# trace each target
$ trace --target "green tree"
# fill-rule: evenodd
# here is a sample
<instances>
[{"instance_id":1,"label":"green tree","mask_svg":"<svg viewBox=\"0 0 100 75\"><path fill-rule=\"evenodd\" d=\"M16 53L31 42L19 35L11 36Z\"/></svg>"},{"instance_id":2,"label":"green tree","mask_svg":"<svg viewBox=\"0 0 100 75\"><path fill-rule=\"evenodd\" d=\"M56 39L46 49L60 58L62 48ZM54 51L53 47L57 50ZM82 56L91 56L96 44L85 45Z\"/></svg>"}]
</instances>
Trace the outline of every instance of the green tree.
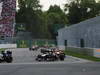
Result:
<instances>
[{"instance_id":1,"label":"green tree","mask_svg":"<svg viewBox=\"0 0 100 75\"><path fill-rule=\"evenodd\" d=\"M40 37L39 36L39 35L42 31L43 32L41 28L41 23L42 25L41 21L42 23L42 19L40 15L42 13L41 8L41 6L39 4L39 0L18 0L19 6L20 9L16 12L16 22L19 23L25 23L26 24L26 28L27 30L32 32L35 37L34 38Z\"/></svg>"},{"instance_id":2,"label":"green tree","mask_svg":"<svg viewBox=\"0 0 100 75\"><path fill-rule=\"evenodd\" d=\"M67 16L65 14L59 6L55 5L54 6L50 6L49 10L47 12L47 22L48 28L51 34L52 38L56 38L57 34L56 35L55 30L57 30L58 27L62 27L61 28L65 26L67 24L68 24Z\"/></svg>"},{"instance_id":3,"label":"green tree","mask_svg":"<svg viewBox=\"0 0 100 75\"><path fill-rule=\"evenodd\" d=\"M75 0L73 1L69 4L65 4L65 11L69 12L68 13L67 16L68 14L68 19L70 24L74 24L82 21L96 16L100 14L100 3L96 3L96 1L94 0Z\"/></svg>"},{"instance_id":4,"label":"green tree","mask_svg":"<svg viewBox=\"0 0 100 75\"><path fill-rule=\"evenodd\" d=\"M41 9L41 5L39 5L39 0L18 0L19 5L19 9L16 13L16 22L19 23L25 23L26 27L26 30L30 31L31 32L32 32L34 38L49 38L47 39L55 38L56 36L55 29L56 31L56 33L58 29L63 27L67 24L68 24L67 16L66 15L59 6L55 5L54 6L50 6L49 10L45 12L44 13Z\"/></svg>"}]
</instances>

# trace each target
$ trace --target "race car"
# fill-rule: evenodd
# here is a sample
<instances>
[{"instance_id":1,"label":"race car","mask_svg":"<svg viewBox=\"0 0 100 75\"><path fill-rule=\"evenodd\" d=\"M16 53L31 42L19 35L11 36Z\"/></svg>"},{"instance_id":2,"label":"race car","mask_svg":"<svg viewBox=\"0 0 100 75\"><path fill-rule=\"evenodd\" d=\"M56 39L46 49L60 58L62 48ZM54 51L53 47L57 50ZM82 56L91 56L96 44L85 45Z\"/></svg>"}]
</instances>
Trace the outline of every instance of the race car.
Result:
<instances>
[{"instance_id":1,"label":"race car","mask_svg":"<svg viewBox=\"0 0 100 75\"><path fill-rule=\"evenodd\" d=\"M28 49L31 51L31 50L35 51L33 50L38 50L40 48L36 45L34 45Z\"/></svg>"},{"instance_id":2,"label":"race car","mask_svg":"<svg viewBox=\"0 0 100 75\"><path fill-rule=\"evenodd\" d=\"M50 51L46 50L43 52L42 53L44 54L40 54L36 57L36 61L58 61L56 60L64 61L65 55L63 51L52 51L48 50Z\"/></svg>"},{"instance_id":3,"label":"race car","mask_svg":"<svg viewBox=\"0 0 100 75\"><path fill-rule=\"evenodd\" d=\"M43 55L38 55L36 59L36 61L53 61L57 60L55 55L49 54L41 54Z\"/></svg>"},{"instance_id":4,"label":"race car","mask_svg":"<svg viewBox=\"0 0 100 75\"><path fill-rule=\"evenodd\" d=\"M0 53L0 63L4 62L11 63L13 61L12 52L10 51L5 51L7 52L3 51Z\"/></svg>"}]
</instances>

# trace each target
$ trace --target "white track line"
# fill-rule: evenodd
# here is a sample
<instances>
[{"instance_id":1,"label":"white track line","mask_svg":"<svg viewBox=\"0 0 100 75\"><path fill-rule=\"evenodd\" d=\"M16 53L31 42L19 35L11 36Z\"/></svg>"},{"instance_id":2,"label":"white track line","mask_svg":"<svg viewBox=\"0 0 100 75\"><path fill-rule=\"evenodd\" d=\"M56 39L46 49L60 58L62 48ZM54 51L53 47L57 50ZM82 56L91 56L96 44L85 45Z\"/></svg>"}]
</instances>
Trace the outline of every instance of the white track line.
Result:
<instances>
[{"instance_id":1,"label":"white track line","mask_svg":"<svg viewBox=\"0 0 100 75\"><path fill-rule=\"evenodd\" d=\"M72 62L39 62L27 63L1 63L0 65L32 65L45 64L67 64L80 63L87 63L87 61L82 61L84 62L79 61L76 61Z\"/></svg>"}]
</instances>

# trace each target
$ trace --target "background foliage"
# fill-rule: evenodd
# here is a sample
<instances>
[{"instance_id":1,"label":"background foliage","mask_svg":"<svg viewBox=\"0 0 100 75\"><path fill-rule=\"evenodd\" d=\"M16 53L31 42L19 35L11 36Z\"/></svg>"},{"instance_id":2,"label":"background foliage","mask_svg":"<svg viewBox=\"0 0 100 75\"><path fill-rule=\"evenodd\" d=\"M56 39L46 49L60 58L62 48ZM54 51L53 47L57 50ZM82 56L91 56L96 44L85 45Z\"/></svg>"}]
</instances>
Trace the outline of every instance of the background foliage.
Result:
<instances>
[{"instance_id":1,"label":"background foliage","mask_svg":"<svg viewBox=\"0 0 100 75\"><path fill-rule=\"evenodd\" d=\"M57 35L57 30L60 28L74 24L78 23L87 19L100 15L100 2L96 2L95 0L75 0L68 4L67 2L65 3L64 10L59 7L61 6L53 5L55 6L50 6L50 8L46 11L42 11L42 7L39 3L39 0L18 0L19 8L20 9L16 11L16 23L23 23L25 24L25 28L27 32L28 31L32 32L33 38L37 38L50 39L55 39Z\"/></svg>"}]
</instances>

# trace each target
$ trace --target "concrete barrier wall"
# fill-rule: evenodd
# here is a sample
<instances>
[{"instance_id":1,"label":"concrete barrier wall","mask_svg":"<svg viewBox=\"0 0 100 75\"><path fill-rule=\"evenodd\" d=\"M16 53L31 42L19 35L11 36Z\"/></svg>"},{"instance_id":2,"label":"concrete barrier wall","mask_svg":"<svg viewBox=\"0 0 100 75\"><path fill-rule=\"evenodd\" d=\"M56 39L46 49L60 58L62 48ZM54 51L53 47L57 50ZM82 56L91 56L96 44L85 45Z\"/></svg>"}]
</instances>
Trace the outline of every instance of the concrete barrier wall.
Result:
<instances>
[{"instance_id":1,"label":"concrete barrier wall","mask_svg":"<svg viewBox=\"0 0 100 75\"><path fill-rule=\"evenodd\" d=\"M100 58L100 48L94 48L94 52L93 53L94 57L96 57Z\"/></svg>"},{"instance_id":2,"label":"concrete barrier wall","mask_svg":"<svg viewBox=\"0 0 100 75\"><path fill-rule=\"evenodd\" d=\"M84 48L72 47L66 47L66 50L69 51L82 54L92 56L99 58L100 58L100 48Z\"/></svg>"},{"instance_id":3,"label":"concrete barrier wall","mask_svg":"<svg viewBox=\"0 0 100 75\"><path fill-rule=\"evenodd\" d=\"M17 44L0 44L0 48L17 48Z\"/></svg>"},{"instance_id":4,"label":"concrete barrier wall","mask_svg":"<svg viewBox=\"0 0 100 75\"><path fill-rule=\"evenodd\" d=\"M94 50L96 49L90 48L81 48L71 47L67 47L66 50L69 51L70 51L82 54L92 56L94 56Z\"/></svg>"}]
</instances>

